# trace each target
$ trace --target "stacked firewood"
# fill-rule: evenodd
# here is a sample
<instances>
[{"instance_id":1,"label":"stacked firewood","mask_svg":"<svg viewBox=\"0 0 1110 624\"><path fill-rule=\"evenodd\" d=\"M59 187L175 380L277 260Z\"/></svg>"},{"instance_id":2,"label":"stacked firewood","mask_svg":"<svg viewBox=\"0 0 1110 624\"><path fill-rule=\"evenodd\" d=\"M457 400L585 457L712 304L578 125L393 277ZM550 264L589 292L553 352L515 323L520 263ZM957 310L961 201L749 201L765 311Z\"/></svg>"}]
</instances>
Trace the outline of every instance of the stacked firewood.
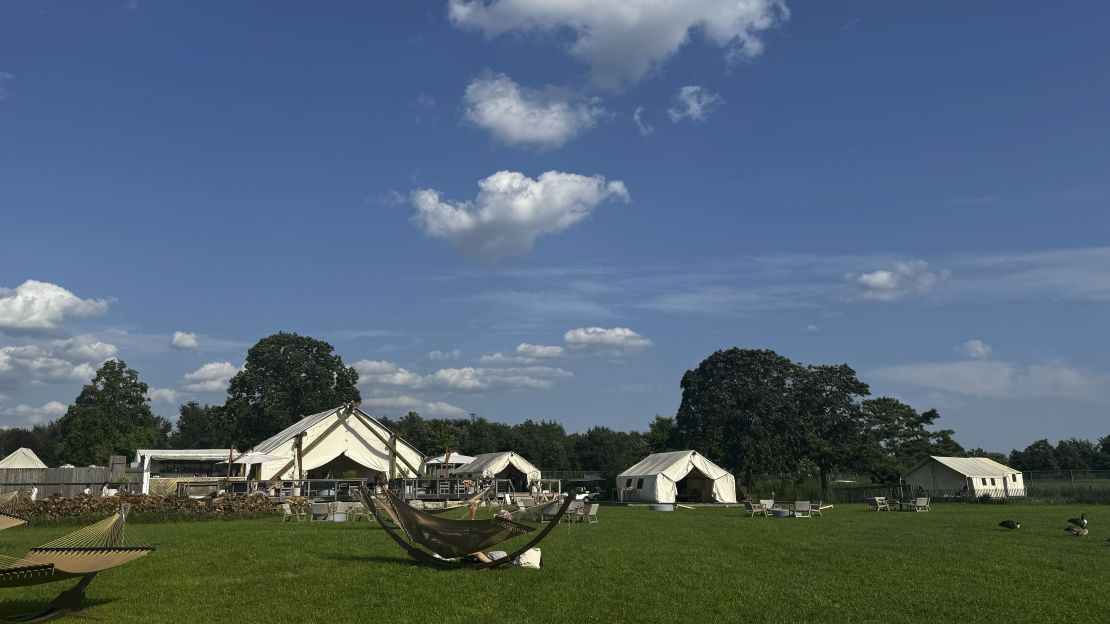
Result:
<instances>
[{"instance_id":1,"label":"stacked firewood","mask_svg":"<svg viewBox=\"0 0 1110 624\"><path fill-rule=\"evenodd\" d=\"M27 519L33 524L37 521L48 523L67 518L98 516L105 516L119 510L121 503L130 503L129 521L162 521L211 519L266 516L278 513L279 509L264 496L247 496L239 495L221 496L208 500L198 500L185 497L122 494L118 496L95 498L85 494L69 499L58 495L42 500L33 502L25 498L18 501L14 510L16 514Z\"/></svg>"}]
</instances>

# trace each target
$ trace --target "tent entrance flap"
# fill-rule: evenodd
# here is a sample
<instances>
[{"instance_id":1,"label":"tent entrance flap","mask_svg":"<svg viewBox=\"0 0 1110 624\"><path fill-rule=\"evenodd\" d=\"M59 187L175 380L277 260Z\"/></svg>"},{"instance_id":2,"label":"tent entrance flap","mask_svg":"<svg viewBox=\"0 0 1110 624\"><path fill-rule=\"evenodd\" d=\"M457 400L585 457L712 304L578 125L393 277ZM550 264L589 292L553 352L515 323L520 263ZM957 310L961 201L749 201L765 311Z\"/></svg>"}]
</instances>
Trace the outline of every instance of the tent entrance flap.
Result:
<instances>
[{"instance_id":1,"label":"tent entrance flap","mask_svg":"<svg viewBox=\"0 0 1110 624\"><path fill-rule=\"evenodd\" d=\"M676 489L676 500L682 502L710 503L714 501L713 493L714 485L714 480L706 476L695 467L686 476L675 483Z\"/></svg>"},{"instance_id":2,"label":"tent entrance flap","mask_svg":"<svg viewBox=\"0 0 1110 624\"><path fill-rule=\"evenodd\" d=\"M336 479L349 478L366 479L372 482L385 482L385 476L382 472L366 466L343 453L319 466L306 471L306 478L311 479Z\"/></svg>"}]
</instances>

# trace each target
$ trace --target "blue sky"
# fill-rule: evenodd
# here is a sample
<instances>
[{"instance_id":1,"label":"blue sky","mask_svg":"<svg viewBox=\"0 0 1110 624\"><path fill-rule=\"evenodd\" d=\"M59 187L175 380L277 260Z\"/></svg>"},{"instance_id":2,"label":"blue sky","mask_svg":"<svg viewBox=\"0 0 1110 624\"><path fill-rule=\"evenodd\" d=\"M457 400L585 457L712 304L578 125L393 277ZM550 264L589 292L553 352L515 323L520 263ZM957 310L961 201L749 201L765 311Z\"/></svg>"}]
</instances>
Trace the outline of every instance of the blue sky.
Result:
<instances>
[{"instance_id":1,"label":"blue sky","mask_svg":"<svg viewBox=\"0 0 1110 624\"><path fill-rule=\"evenodd\" d=\"M1110 315L1110 53L1104 3L935 3L725 1L580 3L515 0L431 2L121 2L8 2L0 13L0 426L25 426L55 418L105 357L123 358L151 385L154 410L170 417L186 399L216 402L251 344L278 329L324 338L361 373L364 404L373 414L453 416L474 412L502 422L552 418L574 431L598 424L642 430L656 413L674 415L681 374L719 347L771 348L799 362L852 364L876 394L892 394L922 409L937 407L963 444L1005 450L1041 438L1107 436L1110 370L1106 331Z\"/></svg>"}]
</instances>

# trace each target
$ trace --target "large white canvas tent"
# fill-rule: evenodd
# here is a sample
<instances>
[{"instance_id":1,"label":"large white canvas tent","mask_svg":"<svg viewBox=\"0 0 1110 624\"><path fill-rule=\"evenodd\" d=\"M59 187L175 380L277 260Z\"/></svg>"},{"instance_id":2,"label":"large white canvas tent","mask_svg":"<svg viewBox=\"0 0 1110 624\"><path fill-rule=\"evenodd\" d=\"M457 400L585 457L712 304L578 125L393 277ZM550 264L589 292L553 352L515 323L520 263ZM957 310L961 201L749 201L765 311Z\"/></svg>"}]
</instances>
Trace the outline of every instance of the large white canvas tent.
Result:
<instances>
[{"instance_id":1,"label":"large white canvas tent","mask_svg":"<svg viewBox=\"0 0 1110 624\"><path fill-rule=\"evenodd\" d=\"M0 469L44 469L48 466L40 460L33 450L23 447L17 449L0 461Z\"/></svg>"},{"instance_id":2,"label":"large white canvas tent","mask_svg":"<svg viewBox=\"0 0 1110 624\"><path fill-rule=\"evenodd\" d=\"M931 456L922 460L903 475L903 482L908 485L917 486L934 495L962 492L975 497L986 496L997 498L1026 495L1022 472L988 458L980 457L959 458L955 457Z\"/></svg>"},{"instance_id":3,"label":"large white canvas tent","mask_svg":"<svg viewBox=\"0 0 1110 624\"><path fill-rule=\"evenodd\" d=\"M471 456L465 455L458 453L445 454L426 460L425 465L425 473L429 476L433 476L440 475L445 469L449 472L454 470L460 466L473 462L475 458Z\"/></svg>"},{"instance_id":4,"label":"large white canvas tent","mask_svg":"<svg viewBox=\"0 0 1110 624\"><path fill-rule=\"evenodd\" d=\"M539 481L541 477L541 471L524 458L516 453L510 451L484 454L473 457L473 461L456 468L452 474L459 476L481 479L507 479L511 481L516 489L520 491L526 491L530 484Z\"/></svg>"},{"instance_id":5,"label":"large white canvas tent","mask_svg":"<svg viewBox=\"0 0 1110 624\"><path fill-rule=\"evenodd\" d=\"M253 451L258 460L249 464L248 476L259 479L309 479L342 478L353 473L358 478L383 481L397 477L417 478L424 455L372 417L353 404L339 407L306 417L254 447ZM249 454L243 460L251 462Z\"/></svg>"},{"instance_id":6,"label":"large white canvas tent","mask_svg":"<svg viewBox=\"0 0 1110 624\"><path fill-rule=\"evenodd\" d=\"M695 451L687 450L653 454L621 473L616 480L616 485L624 501L643 502L674 503L678 499L693 502L737 503L735 477Z\"/></svg>"}]
</instances>

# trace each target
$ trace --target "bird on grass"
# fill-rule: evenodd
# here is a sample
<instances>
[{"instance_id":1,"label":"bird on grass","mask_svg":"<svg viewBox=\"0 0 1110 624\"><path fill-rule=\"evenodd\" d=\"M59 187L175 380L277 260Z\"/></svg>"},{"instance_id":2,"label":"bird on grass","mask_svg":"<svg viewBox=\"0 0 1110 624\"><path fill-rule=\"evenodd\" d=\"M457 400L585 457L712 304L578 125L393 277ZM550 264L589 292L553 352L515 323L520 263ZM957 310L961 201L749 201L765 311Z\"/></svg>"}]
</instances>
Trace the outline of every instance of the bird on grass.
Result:
<instances>
[{"instance_id":1,"label":"bird on grass","mask_svg":"<svg viewBox=\"0 0 1110 624\"><path fill-rule=\"evenodd\" d=\"M1069 526L1064 530L1077 537L1083 537L1088 535L1088 529L1084 527L1076 526Z\"/></svg>"},{"instance_id":2,"label":"bird on grass","mask_svg":"<svg viewBox=\"0 0 1110 624\"><path fill-rule=\"evenodd\" d=\"M1088 525L1088 523L1085 512L1080 514L1082 515L1078 518L1072 518L1067 521L1076 527L1086 529Z\"/></svg>"},{"instance_id":3,"label":"bird on grass","mask_svg":"<svg viewBox=\"0 0 1110 624\"><path fill-rule=\"evenodd\" d=\"M1019 521L1009 520L1004 520L999 523L999 526L1008 529L1018 529L1021 527L1021 523Z\"/></svg>"}]
</instances>

